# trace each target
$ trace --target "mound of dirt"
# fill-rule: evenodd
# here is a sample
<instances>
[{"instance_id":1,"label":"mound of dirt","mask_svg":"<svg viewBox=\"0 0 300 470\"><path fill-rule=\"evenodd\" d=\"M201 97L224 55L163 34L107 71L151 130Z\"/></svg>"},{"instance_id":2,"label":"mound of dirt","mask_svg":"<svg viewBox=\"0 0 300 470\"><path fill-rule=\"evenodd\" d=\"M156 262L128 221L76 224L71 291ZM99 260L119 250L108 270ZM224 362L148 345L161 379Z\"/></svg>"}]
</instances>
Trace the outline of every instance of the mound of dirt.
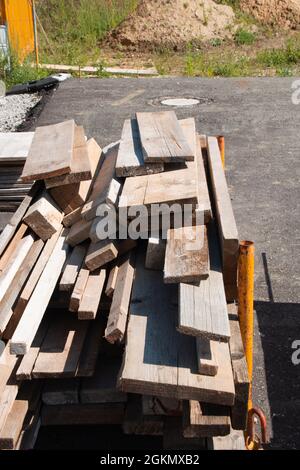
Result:
<instances>
[{"instance_id":1,"label":"mound of dirt","mask_svg":"<svg viewBox=\"0 0 300 470\"><path fill-rule=\"evenodd\" d=\"M230 30L235 20L235 16L231 7L215 3L213 0L142 0L134 13L120 24L116 29L109 33L105 41L106 45L113 46L121 45L132 50L148 50L170 48L177 50L184 48L188 43L197 41L202 42L208 41L214 38L232 37Z\"/></svg>"},{"instance_id":2,"label":"mound of dirt","mask_svg":"<svg viewBox=\"0 0 300 470\"><path fill-rule=\"evenodd\" d=\"M242 10L254 16L258 20L263 23L288 29L300 29L300 0L240 0L240 6Z\"/></svg>"}]
</instances>

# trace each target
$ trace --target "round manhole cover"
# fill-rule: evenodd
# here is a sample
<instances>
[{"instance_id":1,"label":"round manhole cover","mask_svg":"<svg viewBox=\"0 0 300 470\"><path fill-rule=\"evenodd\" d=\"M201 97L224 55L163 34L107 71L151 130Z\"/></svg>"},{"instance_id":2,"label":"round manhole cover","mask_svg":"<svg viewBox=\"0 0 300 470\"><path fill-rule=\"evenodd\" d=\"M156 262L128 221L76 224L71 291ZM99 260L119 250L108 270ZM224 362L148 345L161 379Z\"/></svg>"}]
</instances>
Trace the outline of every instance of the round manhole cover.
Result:
<instances>
[{"instance_id":1,"label":"round manhole cover","mask_svg":"<svg viewBox=\"0 0 300 470\"><path fill-rule=\"evenodd\" d=\"M199 104L200 102L198 99L194 98L166 98L168 99L163 99L161 102L162 105L177 107L189 106L193 106Z\"/></svg>"}]
</instances>

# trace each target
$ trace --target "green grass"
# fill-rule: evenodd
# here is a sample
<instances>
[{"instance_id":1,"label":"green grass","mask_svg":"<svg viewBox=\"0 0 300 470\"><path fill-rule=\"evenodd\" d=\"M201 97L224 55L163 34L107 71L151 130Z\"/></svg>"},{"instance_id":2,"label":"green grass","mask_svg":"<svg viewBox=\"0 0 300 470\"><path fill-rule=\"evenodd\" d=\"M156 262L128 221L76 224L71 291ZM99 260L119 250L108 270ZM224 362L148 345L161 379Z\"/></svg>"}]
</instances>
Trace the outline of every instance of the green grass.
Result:
<instances>
[{"instance_id":1,"label":"green grass","mask_svg":"<svg viewBox=\"0 0 300 470\"><path fill-rule=\"evenodd\" d=\"M65 63L73 65L85 65L98 60L100 51L99 48L99 43L108 31L114 28L136 8L138 0L40 0L37 4L37 13L40 20L47 35L48 41L40 28L39 32L41 57L44 62Z\"/></svg>"},{"instance_id":2,"label":"green grass","mask_svg":"<svg viewBox=\"0 0 300 470\"><path fill-rule=\"evenodd\" d=\"M243 28L239 28L236 32L234 36L235 43L238 45L251 45L255 42L256 38L255 34Z\"/></svg>"},{"instance_id":3,"label":"green grass","mask_svg":"<svg viewBox=\"0 0 300 470\"><path fill-rule=\"evenodd\" d=\"M26 82L39 79L49 75L49 71L41 69L37 69L31 66L31 62L30 57L21 65L15 55L12 55L10 62L10 67L9 69L7 59L0 57L0 79L4 81L8 91L13 85L19 84L26 83Z\"/></svg>"}]
</instances>

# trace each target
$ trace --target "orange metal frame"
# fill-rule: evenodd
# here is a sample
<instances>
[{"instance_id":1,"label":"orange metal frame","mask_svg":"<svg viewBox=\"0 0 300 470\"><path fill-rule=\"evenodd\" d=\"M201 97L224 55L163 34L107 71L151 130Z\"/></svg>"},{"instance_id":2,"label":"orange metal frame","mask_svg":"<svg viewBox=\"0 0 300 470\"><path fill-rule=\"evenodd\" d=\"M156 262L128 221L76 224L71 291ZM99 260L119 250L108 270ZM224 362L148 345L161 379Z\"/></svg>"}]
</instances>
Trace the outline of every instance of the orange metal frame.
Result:
<instances>
[{"instance_id":1,"label":"orange metal frame","mask_svg":"<svg viewBox=\"0 0 300 470\"><path fill-rule=\"evenodd\" d=\"M7 24L10 46L12 51L17 54L20 60L22 60L30 53L34 51L34 26L33 19L32 0L1 0L0 6L1 18L2 22Z\"/></svg>"}]
</instances>

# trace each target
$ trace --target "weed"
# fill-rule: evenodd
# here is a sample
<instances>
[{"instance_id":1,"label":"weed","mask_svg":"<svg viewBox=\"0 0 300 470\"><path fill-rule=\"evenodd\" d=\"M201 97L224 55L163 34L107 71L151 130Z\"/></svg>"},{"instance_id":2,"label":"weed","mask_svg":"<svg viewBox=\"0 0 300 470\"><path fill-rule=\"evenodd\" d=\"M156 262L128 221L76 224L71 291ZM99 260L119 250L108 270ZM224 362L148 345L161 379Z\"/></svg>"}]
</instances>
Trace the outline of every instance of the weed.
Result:
<instances>
[{"instance_id":1,"label":"weed","mask_svg":"<svg viewBox=\"0 0 300 470\"><path fill-rule=\"evenodd\" d=\"M263 51L259 52L256 57L259 64L268 67L283 67L298 64L300 61L300 40L289 40L284 48L270 49Z\"/></svg>"},{"instance_id":2,"label":"weed","mask_svg":"<svg viewBox=\"0 0 300 470\"><path fill-rule=\"evenodd\" d=\"M32 67L30 57L26 61L21 64L18 60L16 55L12 53L9 62L7 58L3 57L0 58L0 79L4 81L7 89L8 89L17 84L26 83L30 81L36 80L40 79L49 75L49 71Z\"/></svg>"},{"instance_id":3,"label":"weed","mask_svg":"<svg viewBox=\"0 0 300 470\"><path fill-rule=\"evenodd\" d=\"M253 35L253 33L242 28L239 28L236 32L234 38L236 44L239 45L250 45L254 43L256 38L254 33Z\"/></svg>"}]
</instances>

